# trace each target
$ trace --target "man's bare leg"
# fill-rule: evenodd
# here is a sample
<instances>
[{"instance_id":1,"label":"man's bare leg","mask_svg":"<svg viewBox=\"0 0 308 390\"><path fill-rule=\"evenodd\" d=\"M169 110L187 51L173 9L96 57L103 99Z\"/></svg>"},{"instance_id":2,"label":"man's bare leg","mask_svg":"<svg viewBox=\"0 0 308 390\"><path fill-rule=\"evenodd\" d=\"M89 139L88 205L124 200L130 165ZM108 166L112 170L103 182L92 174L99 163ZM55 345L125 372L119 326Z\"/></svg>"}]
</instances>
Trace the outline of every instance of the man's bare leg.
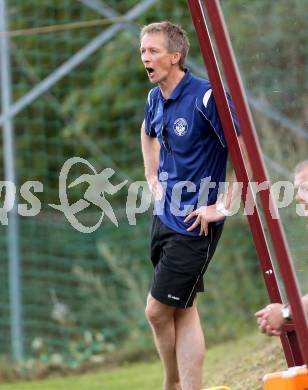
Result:
<instances>
[{"instance_id":1,"label":"man's bare leg","mask_svg":"<svg viewBox=\"0 0 308 390\"><path fill-rule=\"evenodd\" d=\"M204 338L197 309L196 301L192 307L185 309L176 309L175 316L176 348L176 354L182 390L200 390L202 387L202 370L205 347Z\"/></svg>"},{"instance_id":2,"label":"man's bare leg","mask_svg":"<svg viewBox=\"0 0 308 390\"><path fill-rule=\"evenodd\" d=\"M164 368L164 385L163 390L180 390L181 388L179 382L179 376L177 364L175 345L176 341L174 315L176 308L163 304L158 301L150 295L148 297L146 311L146 316L152 328L155 342L158 351Z\"/></svg>"}]
</instances>

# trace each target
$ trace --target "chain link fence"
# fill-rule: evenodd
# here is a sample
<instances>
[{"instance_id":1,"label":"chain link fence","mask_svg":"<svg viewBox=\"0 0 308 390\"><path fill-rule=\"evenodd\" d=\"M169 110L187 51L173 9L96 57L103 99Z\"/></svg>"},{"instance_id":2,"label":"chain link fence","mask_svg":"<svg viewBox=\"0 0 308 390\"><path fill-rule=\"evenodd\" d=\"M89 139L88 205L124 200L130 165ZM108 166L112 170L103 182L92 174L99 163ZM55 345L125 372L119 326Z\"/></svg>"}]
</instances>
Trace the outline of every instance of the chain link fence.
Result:
<instances>
[{"instance_id":1,"label":"chain link fence","mask_svg":"<svg viewBox=\"0 0 308 390\"><path fill-rule=\"evenodd\" d=\"M16 172L16 203L27 203L20 193L21 186L28 181L40 181L43 185L42 192L35 193L40 205L40 213L31 217L18 217L19 228L15 233L19 238L20 279L14 281L20 288L21 307L20 342L23 346L22 357L36 356L46 362L55 353L60 354L70 366L76 366L94 354L102 355L125 346L142 347L151 345L151 336L143 312L151 275L148 252L151 211L137 216L136 226L129 225L125 207L129 185L137 180L144 180L139 135L144 103L149 87L138 53L140 26L154 20L170 19L180 23L188 30L191 39L190 66L198 70L203 69L186 2L142 1L109 1L87 0L37 1L1 0L6 7L10 35L6 34L10 45L6 54L10 62L12 97L10 122L14 129L15 140L14 149ZM207 292L200 300L200 310L210 342L232 337L241 329L248 329L254 321L252 312L267 301L259 266L245 218L238 216L228 222L223 238L206 280ZM295 162L307 156L307 136L304 123L295 123L300 133L293 132L286 118L292 118L290 111L279 105L269 106L271 94L262 97L262 86L269 82L261 78L257 89L253 84L257 71L262 72L261 61L250 73L250 60L233 19L236 11L227 1L223 2L236 52L251 98L251 103L271 177L275 179L289 176ZM53 209L50 204L59 205L59 175L65 162L75 156L87 161L98 173L110 168L115 172L110 179L113 185L129 180L116 196L106 195L106 200L112 204L119 225L118 229L106 216L100 228L90 234L81 233L69 223L61 211ZM14 355L14 332L11 326L12 290L10 294L9 253L7 248L8 228L2 224L0 230L0 354ZM304 224L300 234L294 233L303 222L294 218L294 210L284 215L303 290L307 281L307 247ZM95 226L103 211L93 203L75 215L84 226ZM84 198L87 181L67 189L70 205ZM87 164L78 163L71 169L68 180L69 184L82 175L93 173ZM246 7L236 12L243 23L253 9ZM262 41L256 44L255 52L264 55L268 47ZM4 156L4 131L0 141L1 162ZM301 95L297 103L300 110L305 108ZM2 180L7 176L1 163L0 172ZM281 122L277 131L277 111ZM5 118L2 114L0 121L3 127ZM19 355L15 343L15 359ZM262 19L262 11L255 18Z\"/></svg>"}]
</instances>

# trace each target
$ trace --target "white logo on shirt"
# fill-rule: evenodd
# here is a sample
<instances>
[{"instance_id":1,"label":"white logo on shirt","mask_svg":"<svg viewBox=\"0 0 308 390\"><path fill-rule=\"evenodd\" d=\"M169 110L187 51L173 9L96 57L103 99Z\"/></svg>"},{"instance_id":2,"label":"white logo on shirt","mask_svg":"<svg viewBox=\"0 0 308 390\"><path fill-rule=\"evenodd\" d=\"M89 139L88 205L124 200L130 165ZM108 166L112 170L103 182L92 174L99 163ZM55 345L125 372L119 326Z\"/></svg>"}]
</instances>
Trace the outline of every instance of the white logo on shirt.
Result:
<instances>
[{"instance_id":1,"label":"white logo on shirt","mask_svg":"<svg viewBox=\"0 0 308 390\"><path fill-rule=\"evenodd\" d=\"M183 118L179 118L175 120L173 127L175 133L179 136L183 136L187 133L188 129L188 125L186 120Z\"/></svg>"}]
</instances>

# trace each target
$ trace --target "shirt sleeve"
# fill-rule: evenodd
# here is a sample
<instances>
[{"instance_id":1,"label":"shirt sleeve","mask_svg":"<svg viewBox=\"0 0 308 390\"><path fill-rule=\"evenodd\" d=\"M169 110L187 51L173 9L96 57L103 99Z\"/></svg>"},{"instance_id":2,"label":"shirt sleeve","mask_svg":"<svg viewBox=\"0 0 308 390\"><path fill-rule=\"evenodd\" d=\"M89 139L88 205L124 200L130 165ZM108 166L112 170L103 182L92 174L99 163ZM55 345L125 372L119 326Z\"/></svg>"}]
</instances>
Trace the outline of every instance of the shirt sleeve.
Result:
<instances>
[{"instance_id":1,"label":"shirt sleeve","mask_svg":"<svg viewBox=\"0 0 308 390\"><path fill-rule=\"evenodd\" d=\"M215 103L214 97L211 89L209 89L204 95L201 109L204 115L210 123L221 142L224 147L226 147L226 142L222 125L219 116L216 104ZM233 121L237 135L240 135L240 130L237 117L235 111L234 106L230 95L227 91L227 97Z\"/></svg>"},{"instance_id":2,"label":"shirt sleeve","mask_svg":"<svg viewBox=\"0 0 308 390\"><path fill-rule=\"evenodd\" d=\"M144 110L144 117L145 131L147 135L154 138L157 137L155 130L151 124L151 120L153 115L153 108L152 110L153 105L151 99L151 94L153 90L151 90L148 95Z\"/></svg>"}]
</instances>

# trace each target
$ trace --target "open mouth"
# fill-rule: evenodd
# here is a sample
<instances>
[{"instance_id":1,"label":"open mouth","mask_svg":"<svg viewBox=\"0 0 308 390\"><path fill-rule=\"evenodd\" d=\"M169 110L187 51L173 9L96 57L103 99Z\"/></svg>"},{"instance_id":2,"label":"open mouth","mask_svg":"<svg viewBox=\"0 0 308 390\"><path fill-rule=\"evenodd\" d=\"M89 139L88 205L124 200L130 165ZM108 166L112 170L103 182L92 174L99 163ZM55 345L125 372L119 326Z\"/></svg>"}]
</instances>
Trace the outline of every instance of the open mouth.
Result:
<instances>
[{"instance_id":1,"label":"open mouth","mask_svg":"<svg viewBox=\"0 0 308 390\"><path fill-rule=\"evenodd\" d=\"M146 70L149 76L149 77L153 76L154 72L154 69L150 67L146 67Z\"/></svg>"}]
</instances>

